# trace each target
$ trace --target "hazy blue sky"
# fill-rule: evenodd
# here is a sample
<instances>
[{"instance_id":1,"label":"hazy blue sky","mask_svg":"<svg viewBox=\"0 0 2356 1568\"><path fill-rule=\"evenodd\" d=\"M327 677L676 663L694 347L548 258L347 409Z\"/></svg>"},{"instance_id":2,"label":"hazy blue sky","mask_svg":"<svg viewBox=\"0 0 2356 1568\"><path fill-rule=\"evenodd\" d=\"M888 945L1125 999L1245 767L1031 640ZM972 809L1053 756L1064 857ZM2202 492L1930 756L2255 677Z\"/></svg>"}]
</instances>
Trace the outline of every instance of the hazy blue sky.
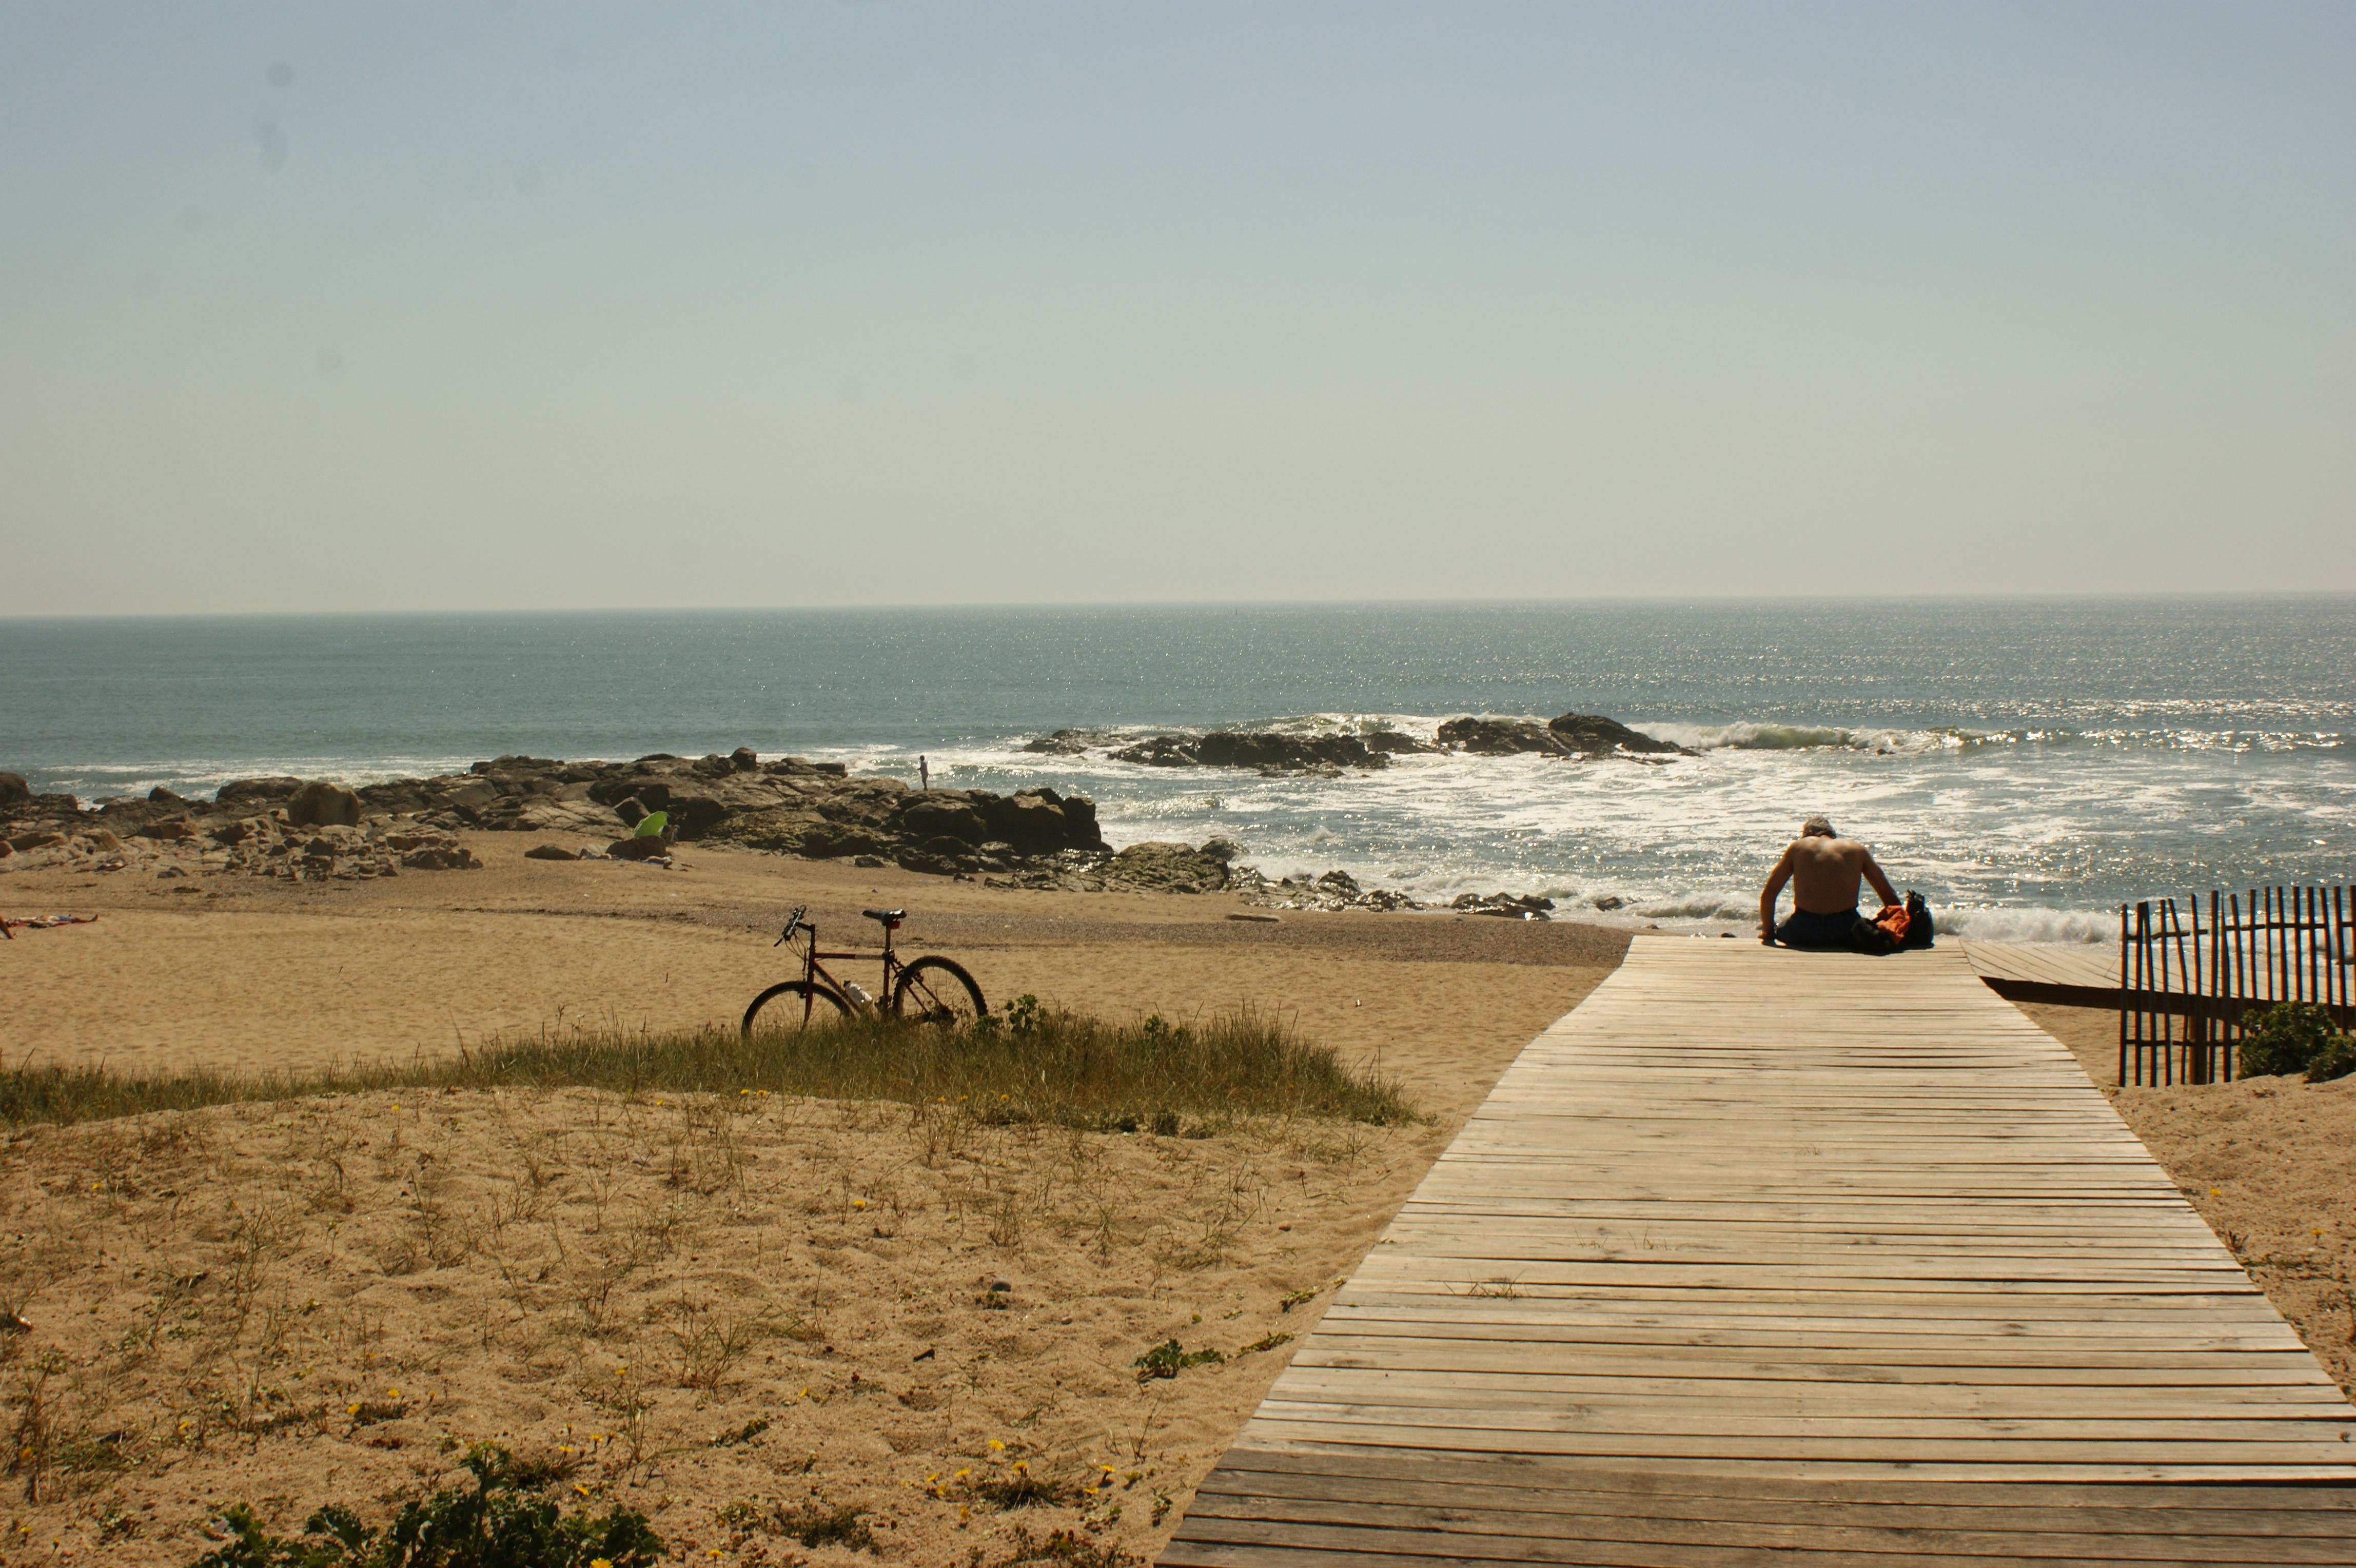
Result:
<instances>
[{"instance_id":1,"label":"hazy blue sky","mask_svg":"<svg viewBox=\"0 0 2356 1568\"><path fill-rule=\"evenodd\" d=\"M0 0L0 613L1937 591L2356 588L2356 5L38 5Z\"/></svg>"}]
</instances>

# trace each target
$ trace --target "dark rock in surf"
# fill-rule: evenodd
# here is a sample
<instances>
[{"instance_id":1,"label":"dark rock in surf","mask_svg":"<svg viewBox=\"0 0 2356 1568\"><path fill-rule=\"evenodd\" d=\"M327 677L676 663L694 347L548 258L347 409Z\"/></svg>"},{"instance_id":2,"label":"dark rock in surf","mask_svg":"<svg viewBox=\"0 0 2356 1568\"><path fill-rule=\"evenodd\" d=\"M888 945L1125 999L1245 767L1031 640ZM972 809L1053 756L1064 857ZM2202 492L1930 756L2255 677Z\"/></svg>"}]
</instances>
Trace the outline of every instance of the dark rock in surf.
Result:
<instances>
[{"instance_id":1,"label":"dark rock in surf","mask_svg":"<svg viewBox=\"0 0 2356 1568\"><path fill-rule=\"evenodd\" d=\"M1532 720L1467 716L1450 720L1438 726L1438 738L1442 746L1473 755L1506 755L1534 753L1573 757L1650 755L1695 755L1686 747L1643 734L1603 715L1566 714L1543 725Z\"/></svg>"},{"instance_id":2,"label":"dark rock in surf","mask_svg":"<svg viewBox=\"0 0 2356 1568\"><path fill-rule=\"evenodd\" d=\"M1547 729L1567 749L1589 756L1611 755L1615 752L1644 755L1655 754L1690 757L1697 754L1676 743L1656 739L1602 715L1566 714L1549 721Z\"/></svg>"},{"instance_id":3,"label":"dark rock in surf","mask_svg":"<svg viewBox=\"0 0 2356 1568\"><path fill-rule=\"evenodd\" d=\"M1113 738L1099 732L1072 728L1066 728L1030 741L1019 748L1022 752L1036 755L1079 755L1092 748L1108 746Z\"/></svg>"},{"instance_id":4,"label":"dark rock in surf","mask_svg":"<svg viewBox=\"0 0 2356 1568\"><path fill-rule=\"evenodd\" d=\"M1109 754L1115 759L1159 767L1232 767L1282 771L1309 771L1322 767L1375 768L1388 766L1389 757L1355 736L1302 736L1255 732L1212 732L1195 736L1163 735Z\"/></svg>"},{"instance_id":5,"label":"dark rock in surf","mask_svg":"<svg viewBox=\"0 0 2356 1568\"><path fill-rule=\"evenodd\" d=\"M1438 727L1437 739L1444 748L1476 755L1508 755L1534 752L1560 756L1569 754L1569 749L1544 726L1533 721L1474 717L1462 717L1446 721Z\"/></svg>"}]
</instances>

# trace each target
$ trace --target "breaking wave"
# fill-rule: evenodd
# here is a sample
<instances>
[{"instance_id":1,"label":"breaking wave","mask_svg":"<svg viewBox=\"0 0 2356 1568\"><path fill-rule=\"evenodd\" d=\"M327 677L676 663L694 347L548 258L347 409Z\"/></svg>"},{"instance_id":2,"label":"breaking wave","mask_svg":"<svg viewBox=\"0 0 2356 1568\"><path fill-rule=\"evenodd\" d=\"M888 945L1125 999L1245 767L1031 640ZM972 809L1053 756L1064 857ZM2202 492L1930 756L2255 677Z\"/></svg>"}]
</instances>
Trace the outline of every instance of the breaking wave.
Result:
<instances>
[{"instance_id":1,"label":"breaking wave","mask_svg":"<svg viewBox=\"0 0 2356 1568\"><path fill-rule=\"evenodd\" d=\"M1941 934L1978 940L2051 945L2115 942L2118 937L2118 918L2115 912L2020 907L1943 909L1934 910L1934 928Z\"/></svg>"}]
</instances>

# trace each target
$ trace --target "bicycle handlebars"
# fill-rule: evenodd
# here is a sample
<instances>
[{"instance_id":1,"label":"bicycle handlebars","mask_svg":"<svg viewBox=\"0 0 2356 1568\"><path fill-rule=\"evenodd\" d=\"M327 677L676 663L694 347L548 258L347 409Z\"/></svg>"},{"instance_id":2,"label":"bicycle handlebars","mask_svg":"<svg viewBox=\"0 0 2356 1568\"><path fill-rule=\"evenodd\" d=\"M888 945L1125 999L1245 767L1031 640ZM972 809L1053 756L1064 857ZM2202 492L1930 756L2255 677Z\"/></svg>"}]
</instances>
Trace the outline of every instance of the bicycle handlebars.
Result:
<instances>
[{"instance_id":1,"label":"bicycle handlebars","mask_svg":"<svg viewBox=\"0 0 2356 1568\"><path fill-rule=\"evenodd\" d=\"M804 917L809 908L805 905L796 908L789 915L780 938L773 946L783 946L799 930L805 928Z\"/></svg>"}]
</instances>

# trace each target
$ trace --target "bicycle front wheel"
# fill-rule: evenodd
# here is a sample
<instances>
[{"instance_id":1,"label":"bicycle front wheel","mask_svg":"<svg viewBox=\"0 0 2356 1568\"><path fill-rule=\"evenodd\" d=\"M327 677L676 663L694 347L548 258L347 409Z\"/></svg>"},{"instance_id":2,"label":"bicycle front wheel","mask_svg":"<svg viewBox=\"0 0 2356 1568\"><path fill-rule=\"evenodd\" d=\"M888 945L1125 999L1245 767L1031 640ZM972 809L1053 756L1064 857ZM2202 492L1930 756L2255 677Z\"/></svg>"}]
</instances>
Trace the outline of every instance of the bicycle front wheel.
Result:
<instances>
[{"instance_id":1,"label":"bicycle front wheel","mask_svg":"<svg viewBox=\"0 0 2356 1568\"><path fill-rule=\"evenodd\" d=\"M892 1011L896 1017L945 1026L967 1026L987 1012L982 992L971 976L957 962L939 956L926 956L914 961L901 972L891 998Z\"/></svg>"},{"instance_id":2,"label":"bicycle front wheel","mask_svg":"<svg viewBox=\"0 0 2356 1568\"><path fill-rule=\"evenodd\" d=\"M840 1022L851 1015L851 1005L841 994L826 983L794 981L776 984L760 993L747 1008L741 1022L744 1037L799 1034L805 1029Z\"/></svg>"}]
</instances>

